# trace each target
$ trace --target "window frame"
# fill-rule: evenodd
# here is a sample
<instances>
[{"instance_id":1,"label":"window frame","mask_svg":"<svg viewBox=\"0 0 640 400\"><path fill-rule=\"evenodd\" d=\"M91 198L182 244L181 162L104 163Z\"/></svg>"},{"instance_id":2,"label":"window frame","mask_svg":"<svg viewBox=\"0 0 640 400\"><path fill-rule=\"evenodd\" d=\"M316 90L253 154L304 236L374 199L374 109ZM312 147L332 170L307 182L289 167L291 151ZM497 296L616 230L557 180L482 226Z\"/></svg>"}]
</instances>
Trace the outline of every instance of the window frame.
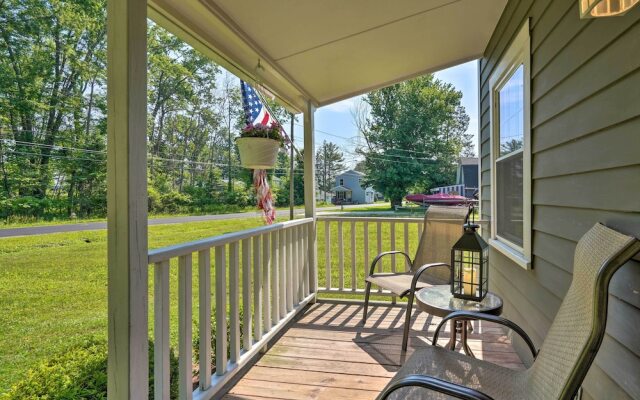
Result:
<instances>
[{"instance_id":1,"label":"window frame","mask_svg":"<svg viewBox=\"0 0 640 400\"><path fill-rule=\"evenodd\" d=\"M492 219L489 243L491 247L500 252L518 265L525 269L531 269L531 238L532 234L531 223L531 101L530 91L531 81L531 53L529 20L527 19L498 63L489 78L490 114L491 208ZM513 155L521 150L523 155L523 245L520 246L498 235L497 230L497 167L497 162ZM499 125L500 127L499 115L498 92L521 65L523 66L524 94L524 105L523 116L524 120L522 149L500 156Z\"/></svg>"}]
</instances>

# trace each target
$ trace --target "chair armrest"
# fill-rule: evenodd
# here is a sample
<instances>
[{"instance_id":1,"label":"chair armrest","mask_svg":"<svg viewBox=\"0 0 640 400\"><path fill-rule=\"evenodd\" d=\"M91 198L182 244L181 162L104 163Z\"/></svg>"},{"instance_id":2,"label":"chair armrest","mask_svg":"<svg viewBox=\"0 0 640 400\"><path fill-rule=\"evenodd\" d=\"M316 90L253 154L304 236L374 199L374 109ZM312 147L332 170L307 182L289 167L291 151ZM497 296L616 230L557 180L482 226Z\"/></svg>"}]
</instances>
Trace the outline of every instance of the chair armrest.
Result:
<instances>
[{"instance_id":1,"label":"chair armrest","mask_svg":"<svg viewBox=\"0 0 640 400\"><path fill-rule=\"evenodd\" d=\"M390 255L399 254L404 256L409 265L412 265L412 261L409 255L401 251L395 250L393 251L389 251L378 254L371 264L370 268L369 275L373 275L375 267L380 260L385 256Z\"/></svg>"},{"instance_id":2,"label":"chair armrest","mask_svg":"<svg viewBox=\"0 0 640 400\"><path fill-rule=\"evenodd\" d=\"M422 274L426 271L431 268L443 266L447 266L450 270L451 268L450 264L440 262L438 263L434 263L426 264L420 267L415 273L412 280L412 291L415 291L416 286L419 279Z\"/></svg>"},{"instance_id":3,"label":"chair armrest","mask_svg":"<svg viewBox=\"0 0 640 400\"><path fill-rule=\"evenodd\" d=\"M477 390L443 380L434 377L422 375L408 375L393 382L385 388L378 397L377 400L385 400L395 391L401 388L415 386L424 388L462 399L475 400L492 400L491 397Z\"/></svg>"},{"instance_id":4,"label":"chair armrest","mask_svg":"<svg viewBox=\"0 0 640 400\"><path fill-rule=\"evenodd\" d=\"M450 314L443 319L437 327L435 331L432 344L436 346L440 331L447 321L456 320L482 320L496 323L504 326L516 332L525 342L529 348L535 360L538 353L531 339L523 329L515 323L507 319L498 316L482 313L466 311L458 311Z\"/></svg>"}]
</instances>

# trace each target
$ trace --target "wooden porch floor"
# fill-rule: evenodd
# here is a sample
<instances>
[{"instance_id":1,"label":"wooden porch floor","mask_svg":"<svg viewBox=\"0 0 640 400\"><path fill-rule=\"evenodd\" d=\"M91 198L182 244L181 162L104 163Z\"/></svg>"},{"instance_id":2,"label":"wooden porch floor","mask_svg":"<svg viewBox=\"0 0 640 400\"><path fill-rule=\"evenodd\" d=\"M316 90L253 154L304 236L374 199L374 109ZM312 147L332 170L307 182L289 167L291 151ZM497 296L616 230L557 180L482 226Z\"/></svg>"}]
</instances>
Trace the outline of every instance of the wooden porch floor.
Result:
<instances>
[{"instance_id":1,"label":"wooden porch floor","mask_svg":"<svg viewBox=\"0 0 640 400\"><path fill-rule=\"evenodd\" d=\"M374 399L416 347L429 345L434 331L440 319L421 312L414 316L407 355L403 355L400 351L404 313L404 306L371 306L366 326L361 326L362 305L319 302L309 307L304 313L250 369L224 398L228 400L251 399L324 399L328 400L345 399L354 400ZM508 367L520 369L524 367L503 330L495 324L475 322L468 344L477 357ZM439 343L445 344L448 340L449 334L448 328Z\"/></svg>"}]
</instances>

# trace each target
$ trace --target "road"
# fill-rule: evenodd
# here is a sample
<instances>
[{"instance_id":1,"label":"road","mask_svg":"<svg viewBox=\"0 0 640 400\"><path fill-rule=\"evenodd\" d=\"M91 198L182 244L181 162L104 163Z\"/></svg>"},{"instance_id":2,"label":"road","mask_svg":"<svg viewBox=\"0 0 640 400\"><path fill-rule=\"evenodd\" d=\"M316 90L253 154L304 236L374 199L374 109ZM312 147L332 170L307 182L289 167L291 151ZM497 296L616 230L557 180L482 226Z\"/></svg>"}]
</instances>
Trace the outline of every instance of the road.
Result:
<instances>
[{"instance_id":1,"label":"road","mask_svg":"<svg viewBox=\"0 0 640 400\"><path fill-rule=\"evenodd\" d=\"M0 229L0 238L9 237L69 232L107 229L107 222L91 222L89 223L65 224L56 225L40 226ZM194 222L218 220L223 220L243 218L253 218L261 216L258 211L226 214L212 215L190 216L155 218L148 221L148 225L156 225L173 224ZM289 209L281 209L276 212L278 217L285 217L289 215ZM324 207L317 210L324 211L340 210L340 207ZM305 214L303 209L294 210L294 215L298 216ZM346 205L343 209L362 207L362 205Z\"/></svg>"}]
</instances>

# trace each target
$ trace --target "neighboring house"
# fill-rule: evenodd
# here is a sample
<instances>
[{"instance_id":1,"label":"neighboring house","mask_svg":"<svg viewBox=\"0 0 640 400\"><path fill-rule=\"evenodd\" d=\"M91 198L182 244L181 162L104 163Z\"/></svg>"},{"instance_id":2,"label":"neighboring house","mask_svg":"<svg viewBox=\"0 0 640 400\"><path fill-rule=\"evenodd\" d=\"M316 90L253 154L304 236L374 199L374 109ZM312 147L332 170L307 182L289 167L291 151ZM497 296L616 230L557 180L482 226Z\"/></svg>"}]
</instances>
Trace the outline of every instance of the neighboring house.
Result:
<instances>
[{"instance_id":1,"label":"neighboring house","mask_svg":"<svg viewBox=\"0 0 640 400\"><path fill-rule=\"evenodd\" d=\"M456 176L456 184L465 186L463 195L468 198L472 198L478 189L479 171L479 160L475 157L463 157L459 160Z\"/></svg>"},{"instance_id":2,"label":"neighboring house","mask_svg":"<svg viewBox=\"0 0 640 400\"><path fill-rule=\"evenodd\" d=\"M334 193L333 203L339 203L362 204L369 204L374 202L376 193L372 187L363 188L361 184L365 174L361 172L353 170L348 170L336 176L335 187L330 190Z\"/></svg>"},{"instance_id":3,"label":"neighboring house","mask_svg":"<svg viewBox=\"0 0 640 400\"><path fill-rule=\"evenodd\" d=\"M431 189L431 193L449 193L463 195L468 198L473 198L478 190L479 170L479 163L478 158L472 157L463 157L459 160L456 175L456 182L454 185L439 187Z\"/></svg>"}]
</instances>

